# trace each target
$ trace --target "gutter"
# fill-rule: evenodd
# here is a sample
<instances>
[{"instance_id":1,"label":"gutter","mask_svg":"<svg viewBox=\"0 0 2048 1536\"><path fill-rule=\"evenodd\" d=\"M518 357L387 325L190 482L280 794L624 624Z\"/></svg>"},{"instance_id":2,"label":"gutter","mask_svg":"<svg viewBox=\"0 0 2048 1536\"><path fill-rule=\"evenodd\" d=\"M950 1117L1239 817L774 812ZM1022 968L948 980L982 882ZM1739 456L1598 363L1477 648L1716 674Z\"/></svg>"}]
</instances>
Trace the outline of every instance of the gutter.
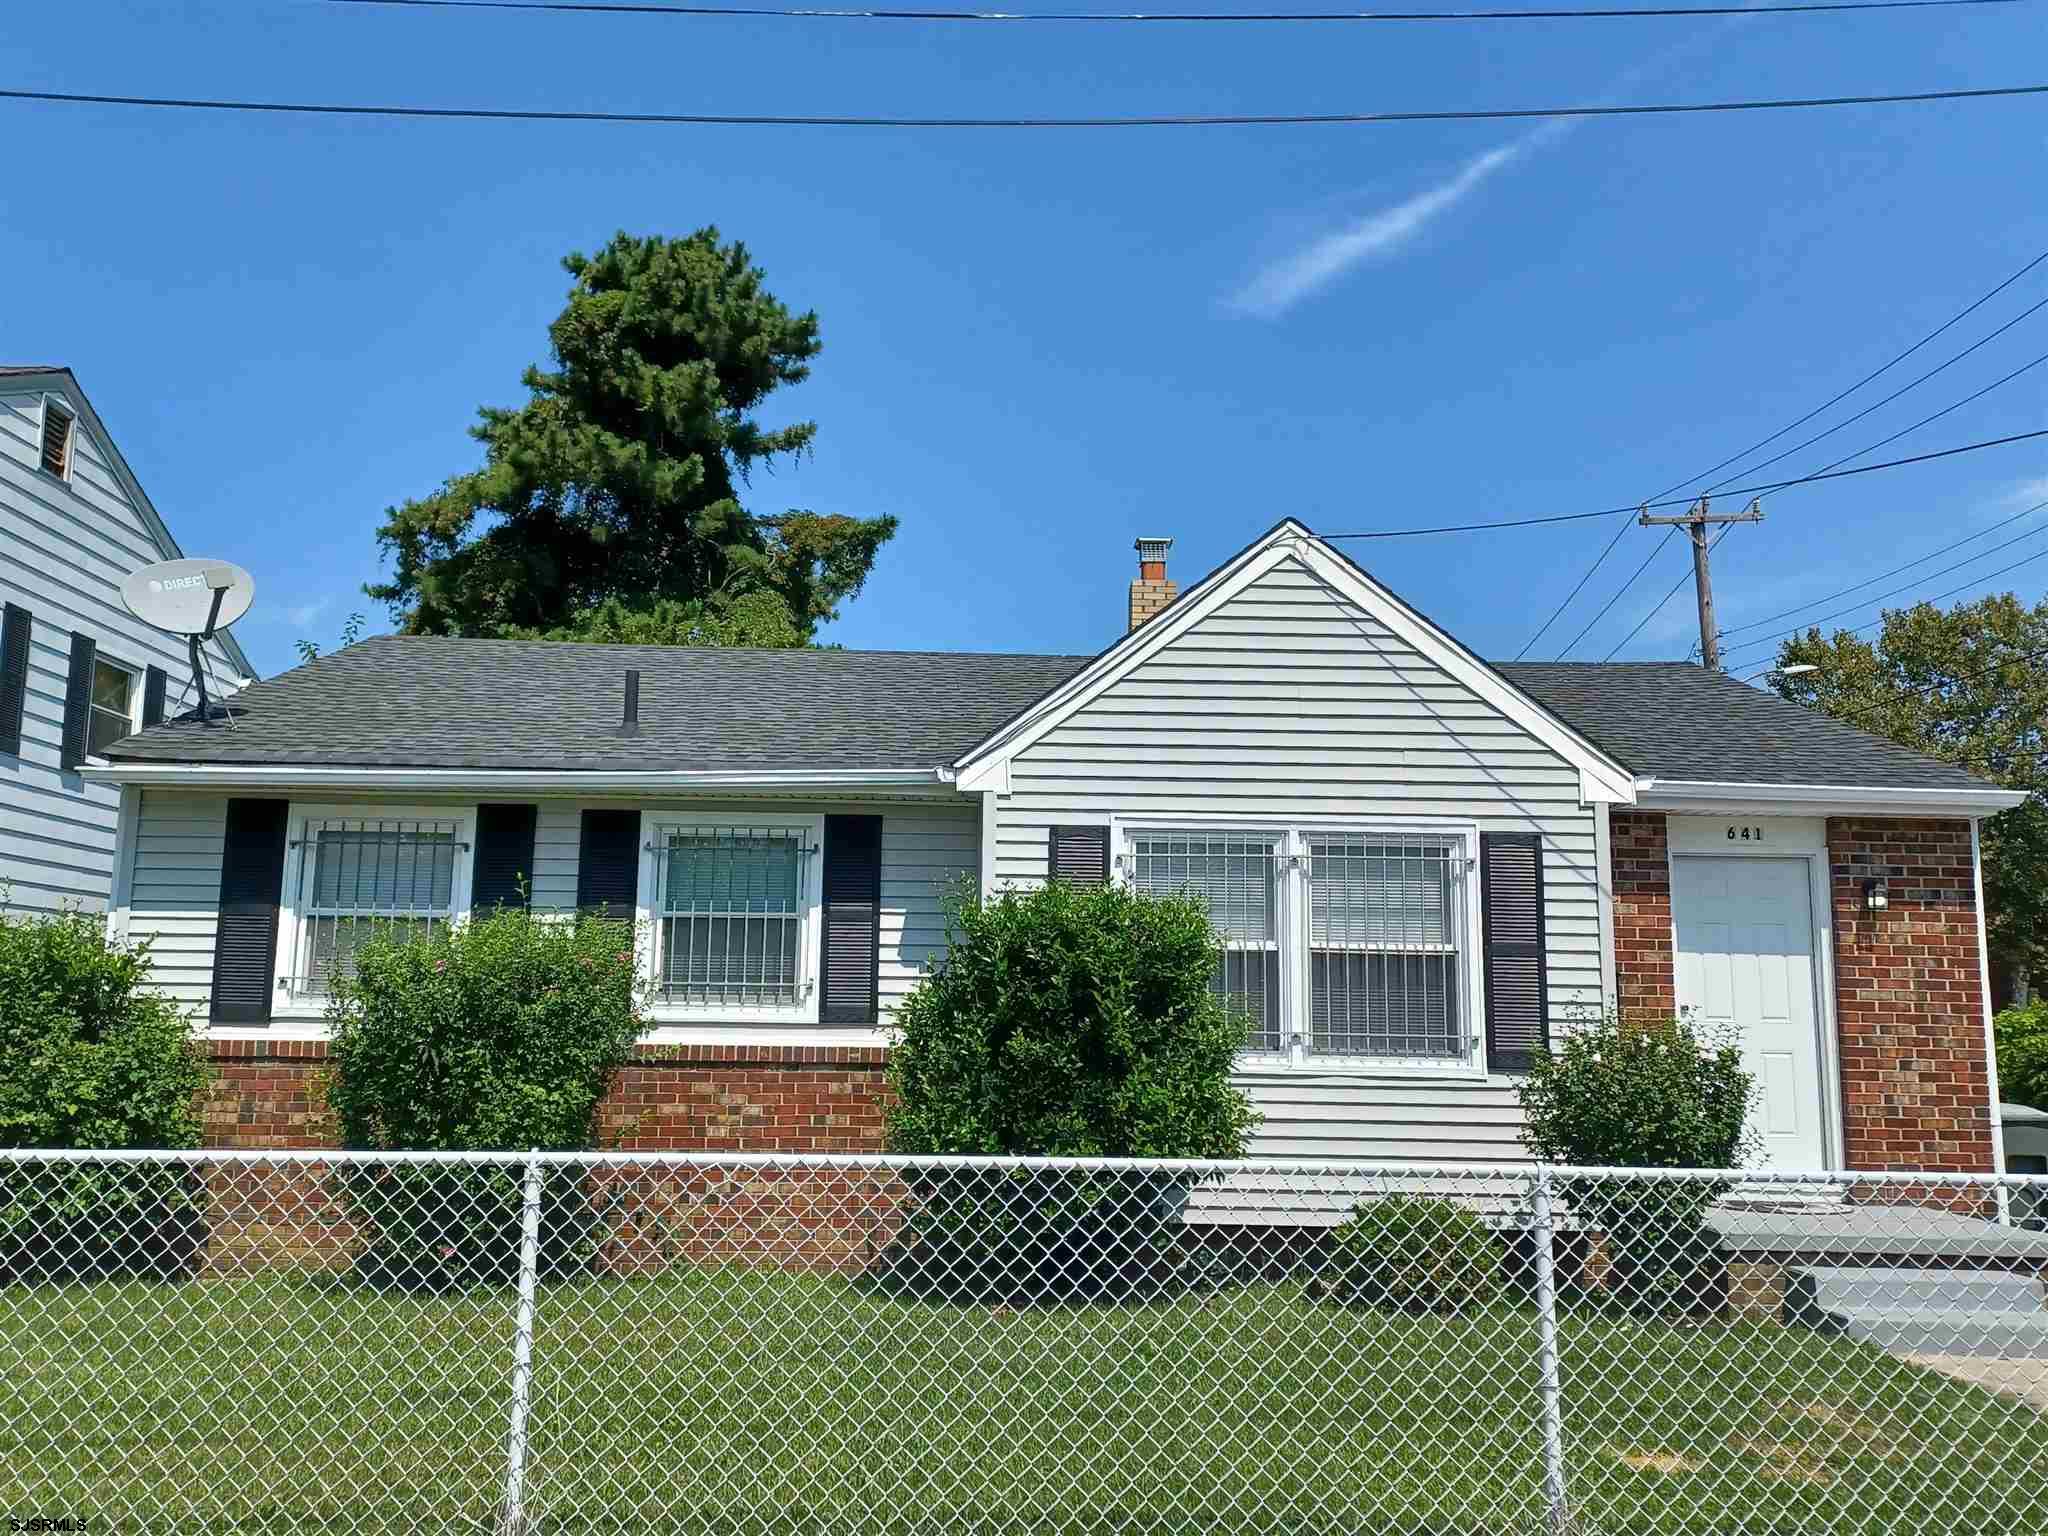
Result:
<instances>
[{"instance_id":1,"label":"gutter","mask_svg":"<svg viewBox=\"0 0 2048 1536\"><path fill-rule=\"evenodd\" d=\"M1724 782L1647 777L1636 780L1637 803L1642 809L1715 813L1753 806L1768 814L1924 816L1977 820L2025 804L2027 793L1988 786L1974 788L1882 787Z\"/></svg>"},{"instance_id":2,"label":"gutter","mask_svg":"<svg viewBox=\"0 0 2048 1536\"><path fill-rule=\"evenodd\" d=\"M203 763L151 763L91 759L77 770L86 781L109 784L199 788L349 789L445 792L520 791L567 795L618 791L923 789L938 792L952 787L952 773L946 768L811 770L610 770L505 769Z\"/></svg>"}]
</instances>

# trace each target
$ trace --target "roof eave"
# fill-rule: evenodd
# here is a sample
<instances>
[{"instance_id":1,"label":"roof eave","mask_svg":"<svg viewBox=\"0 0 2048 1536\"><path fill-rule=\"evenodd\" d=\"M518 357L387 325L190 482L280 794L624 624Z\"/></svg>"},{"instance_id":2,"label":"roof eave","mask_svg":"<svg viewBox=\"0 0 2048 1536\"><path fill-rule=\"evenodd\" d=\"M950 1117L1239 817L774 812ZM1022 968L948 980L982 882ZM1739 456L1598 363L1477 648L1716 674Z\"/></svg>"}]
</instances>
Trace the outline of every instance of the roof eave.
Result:
<instances>
[{"instance_id":1,"label":"roof eave","mask_svg":"<svg viewBox=\"0 0 2048 1536\"><path fill-rule=\"evenodd\" d=\"M1857 786L1692 780L1648 777L1637 780L1636 803L1639 809L1714 814L1757 807L1763 813L1802 815L1880 815L1977 819L2011 809L2027 801L2027 793L1987 785L1982 787Z\"/></svg>"},{"instance_id":2,"label":"roof eave","mask_svg":"<svg viewBox=\"0 0 2048 1536\"><path fill-rule=\"evenodd\" d=\"M517 791L548 795L708 790L815 791L876 790L950 792L953 786L951 770L939 767L889 769L771 770L619 770L521 769L149 761L92 759L78 771L86 780L111 784L167 787L288 790L319 789L391 790L412 792Z\"/></svg>"}]
</instances>

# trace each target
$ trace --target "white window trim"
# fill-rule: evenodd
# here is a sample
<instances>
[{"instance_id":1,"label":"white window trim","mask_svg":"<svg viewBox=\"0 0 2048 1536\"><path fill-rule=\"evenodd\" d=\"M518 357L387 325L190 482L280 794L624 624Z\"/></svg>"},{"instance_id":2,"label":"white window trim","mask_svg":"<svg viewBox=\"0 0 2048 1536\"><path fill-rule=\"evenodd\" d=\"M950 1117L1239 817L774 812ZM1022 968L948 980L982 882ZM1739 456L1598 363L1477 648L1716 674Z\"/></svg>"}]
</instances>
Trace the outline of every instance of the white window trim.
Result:
<instances>
[{"instance_id":1,"label":"white window trim","mask_svg":"<svg viewBox=\"0 0 2048 1536\"><path fill-rule=\"evenodd\" d=\"M1278 910L1282 936L1280 986L1282 1028L1290 1043L1283 1053L1247 1051L1238 1057L1238 1069L1246 1073L1435 1080L1481 1081L1486 1080L1483 916L1479 876L1480 831L1477 822L1443 818L1303 818L1266 814L1236 815L1193 814L1184 816L1111 817L1112 881L1128 888L1130 879L1129 843L1134 833L1239 831L1279 836L1280 844ZM1464 1060L1318 1055L1309 1050L1310 944L1293 940L1296 925L1306 920L1307 845L1313 838L1332 835L1398 838L1404 836L1459 836L1466 842L1464 1016L1471 1044Z\"/></svg>"},{"instance_id":2,"label":"white window trim","mask_svg":"<svg viewBox=\"0 0 2048 1536\"><path fill-rule=\"evenodd\" d=\"M127 675L125 713L128 729L123 736L132 734L140 728L140 699L145 670L104 653L95 648L95 669L102 665ZM95 717L106 708L95 701L97 676L88 684L87 741L89 755L98 756L101 749L94 745L92 727Z\"/></svg>"},{"instance_id":3,"label":"white window trim","mask_svg":"<svg viewBox=\"0 0 2048 1536\"><path fill-rule=\"evenodd\" d=\"M50 392L44 392L41 398L41 412L38 419L34 448L34 465L37 472L46 478L68 485L73 483L81 423L79 411L62 397ZM64 458L64 469L62 475L52 475L43 462L43 446L48 428L48 418L53 407L68 420L70 427Z\"/></svg>"},{"instance_id":4,"label":"white window trim","mask_svg":"<svg viewBox=\"0 0 2048 1536\"><path fill-rule=\"evenodd\" d=\"M300 905L309 824L325 820L402 820L453 821L456 825L457 854L450 896L450 923L461 923L469 918L475 837L475 808L474 804L293 803L288 806L286 844L273 975L273 1021L324 1020L329 999L296 992L290 986L301 918Z\"/></svg>"},{"instance_id":5,"label":"white window trim","mask_svg":"<svg viewBox=\"0 0 2048 1536\"><path fill-rule=\"evenodd\" d=\"M637 897L636 962L649 999L645 1017L654 1026L777 1024L797 1026L818 1024L821 1005L823 814L737 814L730 810L667 806L640 809L640 861ZM801 861L800 903L802 912L797 970L801 1002L787 1007L697 1006L663 999L659 990L658 957L661 912L657 908L660 851L654 844L659 828L670 825L725 829L772 829L798 832L813 853Z\"/></svg>"}]
</instances>

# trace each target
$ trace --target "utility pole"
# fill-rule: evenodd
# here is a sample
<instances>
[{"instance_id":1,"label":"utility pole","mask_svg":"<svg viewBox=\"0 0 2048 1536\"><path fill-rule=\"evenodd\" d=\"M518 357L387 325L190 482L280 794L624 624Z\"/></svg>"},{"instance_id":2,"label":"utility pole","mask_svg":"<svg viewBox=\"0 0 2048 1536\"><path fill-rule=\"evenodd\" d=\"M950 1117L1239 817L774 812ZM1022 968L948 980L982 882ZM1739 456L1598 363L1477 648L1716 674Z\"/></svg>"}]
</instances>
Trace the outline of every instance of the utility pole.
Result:
<instances>
[{"instance_id":1,"label":"utility pole","mask_svg":"<svg viewBox=\"0 0 2048 1536\"><path fill-rule=\"evenodd\" d=\"M1719 637L1714 614L1706 531L1708 526L1746 522L1759 522L1764 520L1759 501L1753 501L1748 509L1738 514L1709 514L1709 498L1702 496L1687 513L1679 516L1651 516L1646 507L1639 512L1640 525L1682 525L1687 527L1692 542L1697 594L1701 654L1704 666L1711 670L1720 669Z\"/></svg>"}]
</instances>

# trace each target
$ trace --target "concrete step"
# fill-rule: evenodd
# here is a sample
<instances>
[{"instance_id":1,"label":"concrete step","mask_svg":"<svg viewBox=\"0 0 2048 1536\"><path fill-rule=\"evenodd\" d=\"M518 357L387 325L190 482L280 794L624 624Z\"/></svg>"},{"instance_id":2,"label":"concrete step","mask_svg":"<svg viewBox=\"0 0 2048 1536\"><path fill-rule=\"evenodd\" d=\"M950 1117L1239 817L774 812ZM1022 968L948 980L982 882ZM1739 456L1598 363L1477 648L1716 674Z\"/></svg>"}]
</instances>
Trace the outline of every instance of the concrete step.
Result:
<instances>
[{"instance_id":1,"label":"concrete step","mask_svg":"<svg viewBox=\"0 0 2048 1536\"><path fill-rule=\"evenodd\" d=\"M1788 1277L1783 1313L1785 1323L1869 1342L1894 1353L2048 1359L2048 1310L2041 1283L2031 1276L1990 1271L1806 1267Z\"/></svg>"}]
</instances>

